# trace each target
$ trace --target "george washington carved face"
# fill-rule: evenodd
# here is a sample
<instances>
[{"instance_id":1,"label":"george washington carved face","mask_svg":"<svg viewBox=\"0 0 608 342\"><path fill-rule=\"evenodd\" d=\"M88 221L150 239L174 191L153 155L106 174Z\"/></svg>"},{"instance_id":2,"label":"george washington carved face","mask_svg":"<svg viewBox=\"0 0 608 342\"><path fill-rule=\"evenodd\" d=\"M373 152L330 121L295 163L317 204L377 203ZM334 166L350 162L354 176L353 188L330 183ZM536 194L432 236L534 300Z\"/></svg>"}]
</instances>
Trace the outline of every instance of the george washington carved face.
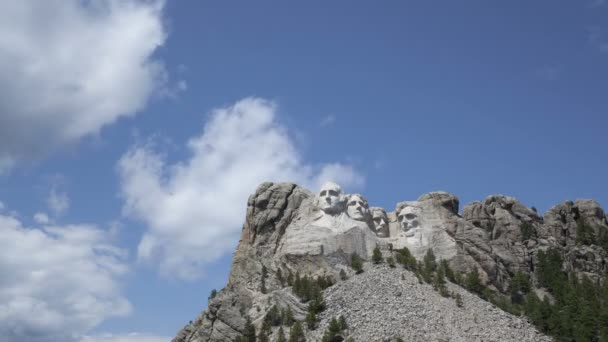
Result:
<instances>
[{"instance_id":1,"label":"george washington carved face","mask_svg":"<svg viewBox=\"0 0 608 342\"><path fill-rule=\"evenodd\" d=\"M319 209L320 209L327 214L333 215L338 213L341 211L344 198L344 196L340 187L338 184L331 182L326 182L321 188L317 197Z\"/></svg>"}]
</instances>

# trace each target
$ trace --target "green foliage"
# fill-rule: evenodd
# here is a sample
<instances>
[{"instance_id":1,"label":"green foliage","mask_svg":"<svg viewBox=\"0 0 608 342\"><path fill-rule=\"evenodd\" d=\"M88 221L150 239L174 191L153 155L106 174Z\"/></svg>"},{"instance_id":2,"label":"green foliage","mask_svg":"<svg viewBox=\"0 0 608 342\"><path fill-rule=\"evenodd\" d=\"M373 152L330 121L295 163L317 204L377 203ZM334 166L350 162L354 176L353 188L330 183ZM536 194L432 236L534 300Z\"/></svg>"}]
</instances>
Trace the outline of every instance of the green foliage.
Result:
<instances>
[{"instance_id":1,"label":"green foliage","mask_svg":"<svg viewBox=\"0 0 608 342\"><path fill-rule=\"evenodd\" d=\"M463 307L464 303L463 302L462 296L458 293L454 296L456 303L456 305L459 307Z\"/></svg>"},{"instance_id":2,"label":"green foliage","mask_svg":"<svg viewBox=\"0 0 608 342\"><path fill-rule=\"evenodd\" d=\"M333 285L333 280L328 276L320 276L314 280L306 275L301 279L299 273L297 273L294 282L293 291L300 299L304 303L308 302L309 304L308 310L316 314L326 309L321 290Z\"/></svg>"},{"instance_id":3,"label":"green foliage","mask_svg":"<svg viewBox=\"0 0 608 342\"><path fill-rule=\"evenodd\" d=\"M267 292L266 284L265 281L268 276L268 271L265 265L262 265L262 269L261 286L260 291L264 294L268 293Z\"/></svg>"},{"instance_id":4,"label":"green foliage","mask_svg":"<svg viewBox=\"0 0 608 342\"><path fill-rule=\"evenodd\" d=\"M432 250L433 249L428 249L423 259L423 263L421 268L418 268L423 280L427 283L433 283L433 274L437 268L436 258Z\"/></svg>"},{"instance_id":5,"label":"green foliage","mask_svg":"<svg viewBox=\"0 0 608 342\"><path fill-rule=\"evenodd\" d=\"M576 235L576 243L584 245L590 245L594 243L595 236L593 228L586 223L583 218L579 218L577 222Z\"/></svg>"},{"instance_id":6,"label":"green foliage","mask_svg":"<svg viewBox=\"0 0 608 342\"><path fill-rule=\"evenodd\" d=\"M217 293L217 290L216 289L212 289L210 294L208 298L208 300L210 300L216 297Z\"/></svg>"},{"instance_id":7,"label":"green foliage","mask_svg":"<svg viewBox=\"0 0 608 342\"><path fill-rule=\"evenodd\" d=\"M411 271L415 271L416 270L417 262L407 247L402 248L394 251L396 252L395 256L397 263L401 264L403 267Z\"/></svg>"},{"instance_id":8,"label":"green foliage","mask_svg":"<svg viewBox=\"0 0 608 342\"><path fill-rule=\"evenodd\" d=\"M378 246L377 246L373 249L372 260L374 264L378 264L382 262L383 261L383 257L381 252Z\"/></svg>"},{"instance_id":9,"label":"green foliage","mask_svg":"<svg viewBox=\"0 0 608 342\"><path fill-rule=\"evenodd\" d=\"M295 319L293 313L293 312L289 306L287 308L282 310L281 312L282 324L286 325L287 326L291 326L295 323Z\"/></svg>"},{"instance_id":10,"label":"green foliage","mask_svg":"<svg viewBox=\"0 0 608 342\"><path fill-rule=\"evenodd\" d=\"M315 330L317 327L317 317L314 311L311 311L309 310L307 315L305 319L306 324L308 329L311 330Z\"/></svg>"},{"instance_id":11,"label":"green foliage","mask_svg":"<svg viewBox=\"0 0 608 342\"><path fill-rule=\"evenodd\" d=\"M287 285L289 286L293 286L294 284L294 277L292 271L288 269Z\"/></svg>"},{"instance_id":12,"label":"green foliage","mask_svg":"<svg viewBox=\"0 0 608 342\"><path fill-rule=\"evenodd\" d=\"M267 292L267 289L265 283L265 278L263 278L261 279L261 283L260 292L264 294L268 293Z\"/></svg>"},{"instance_id":13,"label":"green foliage","mask_svg":"<svg viewBox=\"0 0 608 342\"><path fill-rule=\"evenodd\" d=\"M284 330L282 326L281 326L278 331L277 335L276 342L287 342L287 339L286 339Z\"/></svg>"},{"instance_id":14,"label":"green foliage","mask_svg":"<svg viewBox=\"0 0 608 342\"><path fill-rule=\"evenodd\" d=\"M399 336L396 340L396 342L404 342L404 340L400 337Z\"/></svg>"},{"instance_id":15,"label":"green foliage","mask_svg":"<svg viewBox=\"0 0 608 342\"><path fill-rule=\"evenodd\" d=\"M440 264L434 277L433 278L433 285L434 289L440 293L443 297L449 297L450 295L448 290L446 286L445 275L445 268Z\"/></svg>"},{"instance_id":16,"label":"green foliage","mask_svg":"<svg viewBox=\"0 0 608 342\"><path fill-rule=\"evenodd\" d=\"M481 294L483 290L483 285L482 285L479 277L479 273L476 267L475 269L474 267L473 271L467 274L464 281L465 285L465 287L470 291L479 294Z\"/></svg>"},{"instance_id":17,"label":"green foliage","mask_svg":"<svg viewBox=\"0 0 608 342\"><path fill-rule=\"evenodd\" d=\"M256 333L255 328L251 321L251 320L248 316L247 318L244 331L243 336L245 339L242 341L252 342L256 342Z\"/></svg>"},{"instance_id":18,"label":"green foliage","mask_svg":"<svg viewBox=\"0 0 608 342\"><path fill-rule=\"evenodd\" d=\"M303 328L300 322L296 321L294 325L291 327L290 331L289 342L304 342L306 341Z\"/></svg>"},{"instance_id":19,"label":"green foliage","mask_svg":"<svg viewBox=\"0 0 608 342\"><path fill-rule=\"evenodd\" d=\"M529 222L523 222L521 226L520 225L520 230L522 238L522 242L530 239L536 236L536 230L533 225Z\"/></svg>"},{"instance_id":20,"label":"green foliage","mask_svg":"<svg viewBox=\"0 0 608 342\"><path fill-rule=\"evenodd\" d=\"M596 245L597 244L603 248L606 253L608 253L608 229L604 227L600 227L597 241Z\"/></svg>"},{"instance_id":21,"label":"green foliage","mask_svg":"<svg viewBox=\"0 0 608 342\"><path fill-rule=\"evenodd\" d=\"M552 292L560 296L563 294L563 285L567 280L567 276L562 270L563 261L561 256L558 251L554 249L551 249L546 252L540 250L537 255L538 261L536 272L539 285L547 288Z\"/></svg>"},{"instance_id":22,"label":"green foliage","mask_svg":"<svg viewBox=\"0 0 608 342\"><path fill-rule=\"evenodd\" d=\"M446 259L442 259L440 263L439 268L442 268L445 275L447 279L453 283L456 283L456 276L454 272L449 265L448 261Z\"/></svg>"},{"instance_id":23,"label":"green foliage","mask_svg":"<svg viewBox=\"0 0 608 342\"><path fill-rule=\"evenodd\" d=\"M344 316L342 315L340 315L338 321L340 330L344 330L348 329L348 325Z\"/></svg>"},{"instance_id":24,"label":"green foliage","mask_svg":"<svg viewBox=\"0 0 608 342\"><path fill-rule=\"evenodd\" d=\"M276 305L273 305L270 310L266 313L264 320L269 322L271 326L278 326L282 325L284 321L284 317L281 311Z\"/></svg>"},{"instance_id":25,"label":"green foliage","mask_svg":"<svg viewBox=\"0 0 608 342\"><path fill-rule=\"evenodd\" d=\"M336 337L342 333L346 328L346 321L342 315L339 320L332 318L327 329L324 333L322 338L322 342L332 342L337 340Z\"/></svg>"},{"instance_id":26,"label":"green foliage","mask_svg":"<svg viewBox=\"0 0 608 342\"><path fill-rule=\"evenodd\" d=\"M356 273L357 274L359 274L363 272L363 262L361 258L355 253L354 252L351 256L351 266Z\"/></svg>"},{"instance_id":27,"label":"green foliage","mask_svg":"<svg viewBox=\"0 0 608 342\"><path fill-rule=\"evenodd\" d=\"M386 261L389 266L389 267L394 268L396 267L394 259L392 256L388 256L386 259Z\"/></svg>"},{"instance_id":28,"label":"green foliage","mask_svg":"<svg viewBox=\"0 0 608 342\"><path fill-rule=\"evenodd\" d=\"M529 279L527 275L519 271L518 271L511 280L510 293L512 303L520 304L524 302L525 298L524 296L530 291L531 287Z\"/></svg>"},{"instance_id":29,"label":"green foliage","mask_svg":"<svg viewBox=\"0 0 608 342\"><path fill-rule=\"evenodd\" d=\"M579 278L573 273L562 272L562 257L557 250L550 249L546 251L538 251L538 262L536 266L536 276L539 287L544 287L551 293L552 301L546 295L542 300L538 298L527 275L520 272L516 273L511 280L510 296L505 296L482 286L480 282L476 271L467 274L464 281L465 286L485 299L493 303L504 310L517 315L525 314L539 330L554 337L558 341L601 341L608 342L608 279L594 282L585 276ZM462 298L455 294L456 305L462 306ZM454 274L457 279L459 274Z\"/></svg>"},{"instance_id":30,"label":"green foliage","mask_svg":"<svg viewBox=\"0 0 608 342\"><path fill-rule=\"evenodd\" d=\"M285 286L285 282L286 280L284 279L282 271L280 267L279 267L276 274L277 278L279 281L281 285L281 286Z\"/></svg>"}]
</instances>

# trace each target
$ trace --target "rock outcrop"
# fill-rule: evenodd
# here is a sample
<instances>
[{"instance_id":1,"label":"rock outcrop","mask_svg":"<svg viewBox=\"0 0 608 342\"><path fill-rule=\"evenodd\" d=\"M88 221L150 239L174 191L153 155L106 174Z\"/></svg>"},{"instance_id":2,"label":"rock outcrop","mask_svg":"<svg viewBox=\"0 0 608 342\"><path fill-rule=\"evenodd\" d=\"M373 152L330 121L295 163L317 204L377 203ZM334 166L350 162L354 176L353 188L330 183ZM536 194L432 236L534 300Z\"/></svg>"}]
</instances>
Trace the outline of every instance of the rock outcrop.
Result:
<instances>
[{"instance_id":1,"label":"rock outcrop","mask_svg":"<svg viewBox=\"0 0 608 342\"><path fill-rule=\"evenodd\" d=\"M486 286L504 293L509 291L512 278L519 272L530 275L533 282L538 250L558 249L564 258L564 269L596 277L605 276L608 244L598 243L598 237L608 237L608 224L606 215L597 202L589 200L568 201L549 209L544 218L512 197L497 195L466 205L460 216L458 197L444 192L433 192L421 196L415 201L399 202L392 213L376 207L370 209L363 195L345 195L337 184L328 183L316 194L294 184L284 183L263 183L249 199L240 242L235 252L228 283L197 318L178 333L172 342L232 341L244 332L247 316L258 328L271 306L289 307L298 321L305 318L307 308L285 284L285 278L294 274L329 277L339 281L340 273L353 276L350 266L352 253L368 260L377 246L386 254L392 249L407 247L419 261L431 249L438 258L447 260L453 269L464 273L477 270ZM450 290L461 293L468 305L463 308L454 308L425 285L414 284L413 276L406 271L402 281L395 270L374 268L324 291L328 308L321 318L323 322L339 312L353 318L353 335L356 341L385 341L400 335L410 341L441 340L440 336L447 334L455 341L474 340L516 340L533 341L546 339L521 319L502 312L454 285ZM350 304L337 299L355 295L357 301L371 301L358 310ZM378 291L392 297L389 302L374 302ZM311 340L321 340L317 332L306 332ZM384 322L376 329L369 322ZM491 330L483 326L492 318ZM407 325L409 321L420 321L421 325Z\"/></svg>"}]
</instances>

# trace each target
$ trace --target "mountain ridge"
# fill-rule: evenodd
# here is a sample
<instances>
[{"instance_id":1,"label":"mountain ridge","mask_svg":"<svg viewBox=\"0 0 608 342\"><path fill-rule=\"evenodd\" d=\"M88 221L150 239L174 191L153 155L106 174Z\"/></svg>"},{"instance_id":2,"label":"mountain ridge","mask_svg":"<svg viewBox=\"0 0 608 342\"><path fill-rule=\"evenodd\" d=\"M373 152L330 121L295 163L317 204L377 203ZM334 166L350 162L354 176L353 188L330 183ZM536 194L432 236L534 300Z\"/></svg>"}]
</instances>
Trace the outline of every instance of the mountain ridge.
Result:
<instances>
[{"instance_id":1,"label":"mountain ridge","mask_svg":"<svg viewBox=\"0 0 608 342\"><path fill-rule=\"evenodd\" d=\"M543 217L510 196L492 195L483 200L467 204L459 215L459 202L456 196L443 192L433 192L421 195L417 200L397 203L394 211L387 212L380 208L371 210L363 196L342 194L338 184L324 185L317 194L291 183L267 183L260 185L249 199L240 242L235 252L227 286L209 301L208 309L178 333L172 342L232 341L243 334L249 319L260 332L266 315L273 305L291 309L296 320L305 321L308 306L293 296L292 290L281 278L296 274L312 277L328 276L341 283L341 272L348 273L352 279L351 255L356 254L369 261L376 246L386 258L396 250L406 247L419 262L430 249L442 260L446 260L454 271L463 274L477 272L482 285L499 294L506 294L513 290L515 275L522 273L534 284L539 283L534 268L539 264L538 255L553 249L563 256L563 269L576 274L598 280L606 274L606 249L600 244L585 244L580 237L583 226L594 243L608 231L608 222L602 208L593 200L566 201L553 207ZM309 337L316 336L314 331L305 330ZM350 335L356 340L359 336L356 331ZM386 339L395 337L386 332Z\"/></svg>"}]
</instances>

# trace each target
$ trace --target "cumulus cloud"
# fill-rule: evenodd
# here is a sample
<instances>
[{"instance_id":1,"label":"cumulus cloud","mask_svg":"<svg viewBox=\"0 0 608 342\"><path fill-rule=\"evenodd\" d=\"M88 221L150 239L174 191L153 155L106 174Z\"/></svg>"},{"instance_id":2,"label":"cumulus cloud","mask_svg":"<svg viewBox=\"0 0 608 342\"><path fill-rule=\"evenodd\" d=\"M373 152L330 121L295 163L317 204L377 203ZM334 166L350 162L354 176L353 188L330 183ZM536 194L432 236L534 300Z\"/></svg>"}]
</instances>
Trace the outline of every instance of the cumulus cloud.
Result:
<instances>
[{"instance_id":1,"label":"cumulus cloud","mask_svg":"<svg viewBox=\"0 0 608 342\"><path fill-rule=\"evenodd\" d=\"M68 210L70 205L70 201L68 195L64 192L60 192L53 188L50 192L47 198L47 204L49 208L56 215L60 215L64 213Z\"/></svg>"},{"instance_id":2,"label":"cumulus cloud","mask_svg":"<svg viewBox=\"0 0 608 342\"><path fill-rule=\"evenodd\" d=\"M36 212L33 218L36 223L46 225L44 224L49 224L51 221L49 217L46 213L40 212Z\"/></svg>"},{"instance_id":3,"label":"cumulus cloud","mask_svg":"<svg viewBox=\"0 0 608 342\"><path fill-rule=\"evenodd\" d=\"M18 162L41 157L63 145L75 142L88 135L95 134L103 127L112 123L121 117L129 116L142 109L152 94L163 88L167 75L162 65L153 55L154 51L165 42L166 35L162 22L163 0L104 0L92 1L70 0L21 0L0 2L0 114L0 172L6 171Z\"/></svg>"},{"instance_id":4,"label":"cumulus cloud","mask_svg":"<svg viewBox=\"0 0 608 342\"><path fill-rule=\"evenodd\" d=\"M118 283L121 276L127 272L125 251L114 246L108 240L107 234L94 226L86 225L49 226L40 229L24 227L20 221L12 216L0 215L0 274L4 275L0 280L0 335L3 341L11 342L26 341L37 342L76 341L85 333L108 317L127 315L131 310L131 305L122 295Z\"/></svg>"},{"instance_id":5,"label":"cumulus cloud","mask_svg":"<svg viewBox=\"0 0 608 342\"><path fill-rule=\"evenodd\" d=\"M92 336L86 336L82 338L80 342L167 342L171 341L171 337L163 336L158 336L139 333L131 333L127 334L120 335L114 334L104 334Z\"/></svg>"},{"instance_id":6,"label":"cumulus cloud","mask_svg":"<svg viewBox=\"0 0 608 342\"><path fill-rule=\"evenodd\" d=\"M157 263L161 274L176 276L182 278L193 278L198 276L205 263L211 262L232 251L238 241L245 213L247 198L262 181L292 181L314 189L326 179L335 180L347 188L361 186L364 180L351 166L335 163L324 165L312 165L303 161L285 127L278 122L276 116L277 107L275 103L257 98L246 98L231 106L213 110L201 134L189 140L188 147L190 154L186 160L171 164L152 144L136 145L124 154L118 163L125 214L143 221L148 226L138 246L138 258L142 261Z\"/></svg>"}]
</instances>

